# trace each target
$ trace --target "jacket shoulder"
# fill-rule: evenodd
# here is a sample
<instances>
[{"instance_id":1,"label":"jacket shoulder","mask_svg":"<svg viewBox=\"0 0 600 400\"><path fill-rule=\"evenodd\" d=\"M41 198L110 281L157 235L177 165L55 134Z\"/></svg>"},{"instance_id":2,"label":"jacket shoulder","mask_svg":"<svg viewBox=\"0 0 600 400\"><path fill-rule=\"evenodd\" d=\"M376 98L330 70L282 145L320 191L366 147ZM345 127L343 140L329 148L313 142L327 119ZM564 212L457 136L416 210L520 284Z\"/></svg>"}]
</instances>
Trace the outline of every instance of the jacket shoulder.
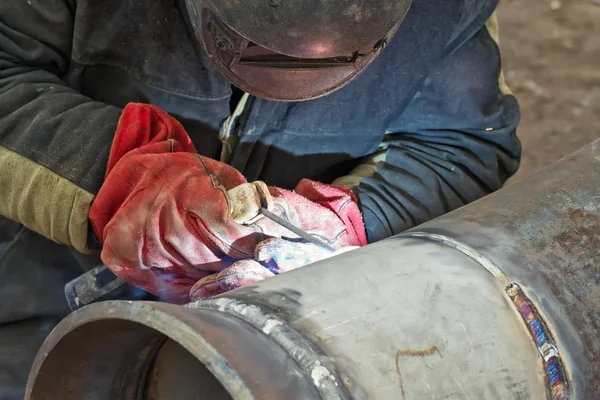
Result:
<instances>
[{"instance_id":1,"label":"jacket shoulder","mask_svg":"<svg viewBox=\"0 0 600 400\"><path fill-rule=\"evenodd\" d=\"M459 3L460 13L453 29L453 33L448 44L447 48L452 51L459 47L477 33L486 23L498 6L499 0L453 0L454 2Z\"/></svg>"}]
</instances>

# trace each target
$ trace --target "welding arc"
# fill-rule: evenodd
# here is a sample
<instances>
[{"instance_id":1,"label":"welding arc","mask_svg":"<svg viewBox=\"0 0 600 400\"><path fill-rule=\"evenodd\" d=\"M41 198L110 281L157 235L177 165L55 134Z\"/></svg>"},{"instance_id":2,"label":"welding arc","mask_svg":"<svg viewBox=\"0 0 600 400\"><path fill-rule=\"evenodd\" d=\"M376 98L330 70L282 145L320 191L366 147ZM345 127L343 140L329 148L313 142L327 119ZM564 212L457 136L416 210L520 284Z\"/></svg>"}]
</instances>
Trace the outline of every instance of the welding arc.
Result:
<instances>
[{"instance_id":1,"label":"welding arc","mask_svg":"<svg viewBox=\"0 0 600 400\"><path fill-rule=\"evenodd\" d=\"M331 252L335 252L335 249L326 243L304 231L282 218L264 208L260 208L260 213L274 222L280 225L310 243L318 246L322 248Z\"/></svg>"}]
</instances>

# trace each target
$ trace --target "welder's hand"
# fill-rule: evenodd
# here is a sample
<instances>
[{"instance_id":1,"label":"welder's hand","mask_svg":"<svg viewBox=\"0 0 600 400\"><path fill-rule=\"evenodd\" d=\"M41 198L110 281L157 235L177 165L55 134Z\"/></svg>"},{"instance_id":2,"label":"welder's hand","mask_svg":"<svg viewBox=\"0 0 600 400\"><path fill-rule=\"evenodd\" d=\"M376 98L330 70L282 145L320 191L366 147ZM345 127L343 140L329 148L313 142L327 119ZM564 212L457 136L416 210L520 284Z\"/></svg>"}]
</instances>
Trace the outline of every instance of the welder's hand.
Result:
<instances>
[{"instance_id":1,"label":"welder's hand","mask_svg":"<svg viewBox=\"0 0 600 400\"><path fill-rule=\"evenodd\" d=\"M270 238L260 243L255 249L255 260L245 260L239 261L221 271L200 280L194 285L190 292L191 301L210 297L286 272L302 267L357 248L358 247L344 247L334 252L324 249L319 246L309 243L296 242L277 238Z\"/></svg>"},{"instance_id":2,"label":"welder's hand","mask_svg":"<svg viewBox=\"0 0 600 400\"><path fill-rule=\"evenodd\" d=\"M220 162L197 155L188 135L177 121L156 107L140 104L129 104L123 111L111 149L105 181L94 202L89 216L94 232L103 245L102 260L119 277L167 300L179 303L189 302L189 291L198 280L221 271L239 260L253 260L257 244L270 237L295 238L286 229L265 218L249 226L238 224L230 218L227 191L247 182L237 170ZM297 193L269 187L274 203L273 212L337 248L366 244L361 215L351 193L342 189L309 181L298 184Z\"/></svg>"},{"instance_id":3,"label":"welder's hand","mask_svg":"<svg viewBox=\"0 0 600 400\"><path fill-rule=\"evenodd\" d=\"M226 191L246 182L242 175L232 167L214 160L199 156L184 129L177 121L156 107L140 104L130 104L124 109L113 141L105 180L92 206L89 217L94 232L103 245L101 256L104 263L120 278L170 301L181 303L189 301L189 290L197 280L223 269L238 259L253 257L255 246L266 237L257 226L243 226L230 220Z\"/></svg>"},{"instance_id":4,"label":"welder's hand","mask_svg":"<svg viewBox=\"0 0 600 400\"><path fill-rule=\"evenodd\" d=\"M302 179L293 191L286 190L273 187L269 187L273 200L274 206L272 211L290 222L297 227L327 243L335 249L351 246L362 246L367 244L366 234L362 217L355 197L351 190L344 187L325 184L307 179ZM284 228L279 236L285 238L298 238ZM257 222L271 227L273 223L268 222L266 217Z\"/></svg>"},{"instance_id":5,"label":"welder's hand","mask_svg":"<svg viewBox=\"0 0 600 400\"><path fill-rule=\"evenodd\" d=\"M300 182L294 192L273 187L269 188L273 204L272 211L297 227L327 243L337 251L332 252L314 244L302 242L292 233L265 217L254 223L273 237L260 242L256 247L253 260L239 261L219 272L199 280L190 291L190 299L196 300L213 296L313 263L356 248L366 244L366 236L361 215L352 192L344 188L328 185L305 179Z\"/></svg>"}]
</instances>

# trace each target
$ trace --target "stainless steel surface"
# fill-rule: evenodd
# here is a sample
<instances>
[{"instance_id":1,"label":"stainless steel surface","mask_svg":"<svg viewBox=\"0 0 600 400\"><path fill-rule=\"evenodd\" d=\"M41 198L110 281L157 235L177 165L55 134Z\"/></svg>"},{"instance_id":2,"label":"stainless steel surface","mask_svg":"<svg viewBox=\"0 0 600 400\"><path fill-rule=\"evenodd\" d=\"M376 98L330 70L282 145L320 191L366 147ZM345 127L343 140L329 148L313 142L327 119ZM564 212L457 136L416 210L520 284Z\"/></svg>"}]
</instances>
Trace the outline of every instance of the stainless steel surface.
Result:
<instances>
[{"instance_id":1,"label":"stainless steel surface","mask_svg":"<svg viewBox=\"0 0 600 400\"><path fill-rule=\"evenodd\" d=\"M179 380L159 372L174 359L199 360L233 399L428 399L551 399L543 358L516 307L505 291L515 282L532 302L554 342L567 375L566 399L600 399L600 268L600 142L596 142L526 180L513 185L468 206L395 237L219 296L180 307L166 304L135 302L110 302L91 305L71 315L56 328L38 355L28 386L28 394L38 399L80 399L72 393L88 395L90 400L127 399L122 393L139 390L139 383L150 376L157 393L182 393L180 385L197 385L182 373ZM149 356L178 346L161 344L166 336L193 357ZM107 382L107 375L122 391L92 390L88 382ZM60 389L68 381L70 390ZM132 325L140 332L131 334Z\"/></svg>"},{"instance_id":2,"label":"stainless steel surface","mask_svg":"<svg viewBox=\"0 0 600 400\"><path fill-rule=\"evenodd\" d=\"M547 399L541 358L514 307L504 292L504 286L476 261L455 250L427 240L400 238L381 242L305 268L228 294L222 297L195 303L195 307L224 310L248 321L248 317L242 314L247 307L259 307L282 319L284 327L290 326L314 343L334 361L342 382L356 399L418 399L427 398L464 399ZM270 336L275 339L279 331L273 328Z\"/></svg>"},{"instance_id":3,"label":"stainless steel surface","mask_svg":"<svg viewBox=\"0 0 600 400\"><path fill-rule=\"evenodd\" d=\"M186 393L191 396L180 399L299 399L317 398L314 385L306 379L290 356L276 346L261 332L235 318L209 310L195 310L164 303L121 301L108 301L90 305L71 314L53 331L42 347L31 371L25 398L42 400L172 400L174 393ZM187 351L190 356L176 358L165 353ZM189 379L191 371L199 372L193 380ZM166 391L165 383L173 386ZM231 396L225 396L223 389Z\"/></svg>"},{"instance_id":4,"label":"stainless steel surface","mask_svg":"<svg viewBox=\"0 0 600 400\"><path fill-rule=\"evenodd\" d=\"M574 398L589 399L600 399L600 298L600 139L529 177L468 206L419 227L414 230L428 236L437 235L467 244L488 260L502 269L509 279L518 282L539 307L562 351L575 391Z\"/></svg>"},{"instance_id":5,"label":"stainless steel surface","mask_svg":"<svg viewBox=\"0 0 600 400\"><path fill-rule=\"evenodd\" d=\"M148 400L190 399L209 398L213 400L231 400L232 398L211 372L190 353L181 346L172 340L168 340L161 348L151 366L142 395Z\"/></svg>"}]
</instances>

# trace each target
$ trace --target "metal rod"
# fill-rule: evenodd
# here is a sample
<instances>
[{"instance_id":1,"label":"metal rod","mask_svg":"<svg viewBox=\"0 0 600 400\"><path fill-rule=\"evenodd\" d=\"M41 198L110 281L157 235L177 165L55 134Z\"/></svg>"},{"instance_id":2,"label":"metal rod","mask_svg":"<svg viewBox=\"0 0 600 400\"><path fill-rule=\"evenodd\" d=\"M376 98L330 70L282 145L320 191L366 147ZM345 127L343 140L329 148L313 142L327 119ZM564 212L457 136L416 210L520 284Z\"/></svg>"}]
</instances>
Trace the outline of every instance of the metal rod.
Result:
<instances>
[{"instance_id":1,"label":"metal rod","mask_svg":"<svg viewBox=\"0 0 600 400\"><path fill-rule=\"evenodd\" d=\"M321 247L331 252L335 252L335 249L326 243L302 230L284 219L271 212L264 208L261 208L260 212L264 216L268 218L310 243Z\"/></svg>"}]
</instances>

